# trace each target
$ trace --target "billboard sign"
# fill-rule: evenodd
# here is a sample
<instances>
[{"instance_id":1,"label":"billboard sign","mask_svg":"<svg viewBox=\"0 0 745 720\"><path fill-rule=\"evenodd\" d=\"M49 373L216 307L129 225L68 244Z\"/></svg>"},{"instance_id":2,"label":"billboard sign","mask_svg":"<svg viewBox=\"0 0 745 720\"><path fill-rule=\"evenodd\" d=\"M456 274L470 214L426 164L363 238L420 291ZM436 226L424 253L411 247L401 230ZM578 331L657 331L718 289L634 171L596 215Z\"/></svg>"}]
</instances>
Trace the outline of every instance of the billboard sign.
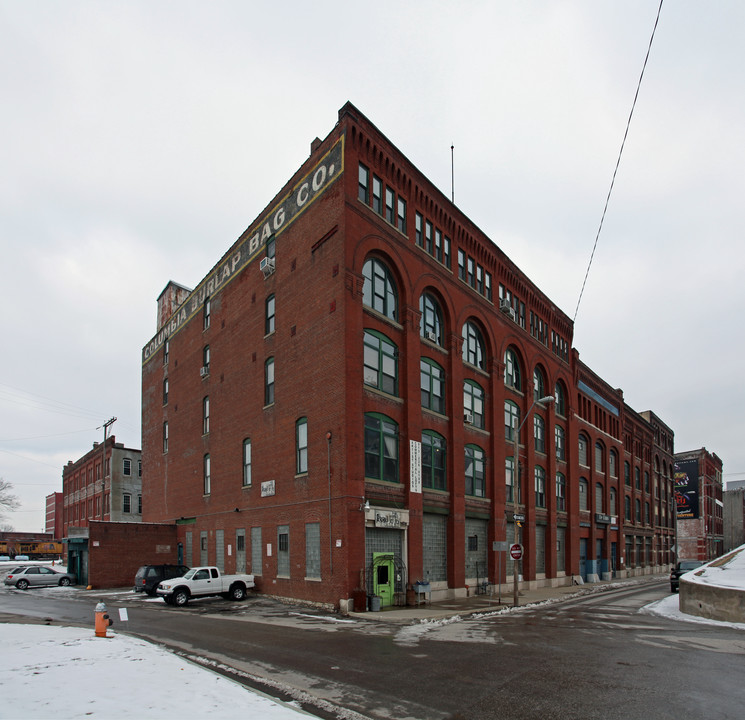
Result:
<instances>
[{"instance_id":1,"label":"billboard sign","mask_svg":"<svg viewBox=\"0 0 745 720\"><path fill-rule=\"evenodd\" d=\"M699 482L698 459L678 460L674 467L674 490L677 514L677 519L697 519L699 515Z\"/></svg>"}]
</instances>

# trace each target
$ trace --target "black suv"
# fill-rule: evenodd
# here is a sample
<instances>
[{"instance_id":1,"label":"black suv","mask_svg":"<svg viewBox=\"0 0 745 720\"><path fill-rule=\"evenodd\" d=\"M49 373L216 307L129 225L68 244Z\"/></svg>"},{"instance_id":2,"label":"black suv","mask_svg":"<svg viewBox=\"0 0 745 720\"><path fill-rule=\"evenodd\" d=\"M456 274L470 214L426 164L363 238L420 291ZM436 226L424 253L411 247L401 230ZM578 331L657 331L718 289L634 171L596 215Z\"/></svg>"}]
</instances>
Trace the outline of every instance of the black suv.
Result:
<instances>
[{"instance_id":1,"label":"black suv","mask_svg":"<svg viewBox=\"0 0 745 720\"><path fill-rule=\"evenodd\" d=\"M148 565L140 567L136 574L134 588L135 592L145 592L149 595L154 596L158 586L162 581L173 578L181 577L189 571L189 567L181 565L176 565L164 564L162 565Z\"/></svg>"},{"instance_id":2,"label":"black suv","mask_svg":"<svg viewBox=\"0 0 745 720\"><path fill-rule=\"evenodd\" d=\"M679 579L681 575L702 566L705 562L697 560L680 560L671 571L670 578L671 592L677 592L679 589Z\"/></svg>"}]
</instances>

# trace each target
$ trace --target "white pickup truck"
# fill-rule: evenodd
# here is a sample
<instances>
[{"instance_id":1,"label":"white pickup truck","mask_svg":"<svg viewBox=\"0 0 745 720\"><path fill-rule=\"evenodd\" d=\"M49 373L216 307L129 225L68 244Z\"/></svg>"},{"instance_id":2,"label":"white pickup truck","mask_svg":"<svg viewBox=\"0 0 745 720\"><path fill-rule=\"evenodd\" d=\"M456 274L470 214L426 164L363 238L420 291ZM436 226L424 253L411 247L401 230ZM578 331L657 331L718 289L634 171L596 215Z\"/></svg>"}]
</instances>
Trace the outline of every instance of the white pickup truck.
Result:
<instances>
[{"instance_id":1,"label":"white pickup truck","mask_svg":"<svg viewBox=\"0 0 745 720\"><path fill-rule=\"evenodd\" d=\"M219 595L234 600L244 600L247 596L247 590L255 586L253 574L222 575L216 566L194 567L181 577L169 579L160 583L156 592L168 604L178 606L184 606L193 598Z\"/></svg>"}]
</instances>

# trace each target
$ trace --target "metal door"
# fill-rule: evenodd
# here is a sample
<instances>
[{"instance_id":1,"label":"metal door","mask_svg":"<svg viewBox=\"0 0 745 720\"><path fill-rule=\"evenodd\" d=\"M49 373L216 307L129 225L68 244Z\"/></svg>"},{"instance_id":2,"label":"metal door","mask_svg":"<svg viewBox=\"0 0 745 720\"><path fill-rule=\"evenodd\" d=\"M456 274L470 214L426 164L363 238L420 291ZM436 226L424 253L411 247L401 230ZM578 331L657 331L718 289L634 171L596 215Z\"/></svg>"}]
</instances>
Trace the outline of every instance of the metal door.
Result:
<instances>
[{"instance_id":1,"label":"metal door","mask_svg":"<svg viewBox=\"0 0 745 720\"><path fill-rule=\"evenodd\" d=\"M587 547L588 541L585 537L580 539L579 568L579 573L583 580L587 581L587 571L586 567L587 559Z\"/></svg>"},{"instance_id":2,"label":"metal door","mask_svg":"<svg viewBox=\"0 0 745 720\"><path fill-rule=\"evenodd\" d=\"M394 602L395 580L395 574L394 557L392 553L373 553L373 594L381 597L381 607L391 606Z\"/></svg>"}]
</instances>

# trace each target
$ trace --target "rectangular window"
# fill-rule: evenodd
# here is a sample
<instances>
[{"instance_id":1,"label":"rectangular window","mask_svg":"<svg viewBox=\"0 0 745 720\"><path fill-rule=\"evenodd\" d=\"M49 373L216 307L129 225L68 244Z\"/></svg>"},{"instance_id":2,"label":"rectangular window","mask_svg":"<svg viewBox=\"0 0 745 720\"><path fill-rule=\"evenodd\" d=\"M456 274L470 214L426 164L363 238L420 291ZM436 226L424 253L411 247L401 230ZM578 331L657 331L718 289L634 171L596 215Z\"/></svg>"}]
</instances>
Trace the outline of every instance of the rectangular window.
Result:
<instances>
[{"instance_id":1,"label":"rectangular window","mask_svg":"<svg viewBox=\"0 0 745 720\"><path fill-rule=\"evenodd\" d=\"M203 435L209 434L210 429L210 408L209 397L207 396L203 398Z\"/></svg>"},{"instance_id":2,"label":"rectangular window","mask_svg":"<svg viewBox=\"0 0 745 720\"><path fill-rule=\"evenodd\" d=\"M163 405L167 405L168 403L169 386L169 382L168 378L165 378L163 382Z\"/></svg>"},{"instance_id":3,"label":"rectangular window","mask_svg":"<svg viewBox=\"0 0 745 720\"><path fill-rule=\"evenodd\" d=\"M211 301L209 297L207 297L204 303L203 308L203 329L207 330L210 326L211 318Z\"/></svg>"},{"instance_id":4,"label":"rectangular window","mask_svg":"<svg viewBox=\"0 0 745 720\"><path fill-rule=\"evenodd\" d=\"M308 445L307 422L307 418L300 418L296 424L296 474L308 473Z\"/></svg>"},{"instance_id":5,"label":"rectangular window","mask_svg":"<svg viewBox=\"0 0 745 720\"><path fill-rule=\"evenodd\" d=\"M306 578L321 579L320 527L320 523L306 523Z\"/></svg>"},{"instance_id":6,"label":"rectangular window","mask_svg":"<svg viewBox=\"0 0 745 720\"><path fill-rule=\"evenodd\" d=\"M466 281L466 257L464 251L458 248L458 275L460 280Z\"/></svg>"},{"instance_id":7,"label":"rectangular window","mask_svg":"<svg viewBox=\"0 0 745 720\"><path fill-rule=\"evenodd\" d=\"M122 509L123 513L127 514L131 513L131 495L126 492L123 496L123 500Z\"/></svg>"},{"instance_id":8,"label":"rectangular window","mask_svg":"<svg viewBox=\"0 0 745 720\"><path fill-rule=\"evenodd\" d=\"M432 255L433 249L433 227L431 221L425 221L425 251Z\"/></svg>"},{"instance_id":9,"label":"rectangular window","mask_svg":"<svg viewBox=\"0 0 745 720\"><path fill-rule=\"evenodd\" d=\"M278 576L289 577L290 573L289 540L289 526L286 525L278 527L277 544L277 572Z\"/></svg>"},{"instance_id":10,"label":"rectangular window","mask_svg":"<svg viewBox=\"0 0 745 720\"><path fill-rule=\"evenodd\" d=\"M138 460L138 477L141 477L142 475L142 461L140 460Z\"/></svg>"},{"instance_id":11,"label":"rectangular window","mask_svg":"<svg viewBox=\"0 0 745 720\"><path fill-rule=\"evenodd\" d=\"M390 224L394 225L396 220L395 215L395 194L390 188L386 187L385 196L385 218Z\"/></svg>"},{"instance_id":12,"label":"rectangular window","mask_svg":"<svg viewBox=\"0 0 745 720\"><path fill-rule=\"evenodd\" d=\"M163 451L164 453L168 452L168 423L166 420L163 424ZM99 468L100 470L100 465Z\"/></svg>"},{"instance_id":13,"label":"rectangular window","mask_svg":"<svg viewBox=\"0 0 745 720\"><path fill-rule=\"evenodd\" d=\"M246 438L243 442L243 486L250 486L252 482L251 468L252 464L251 455L251 440Z\"/></svg>"},{"instance_id":14,"label":"rectangular window","mask_svg":"<svg viewBox=\"0 0 745 720\"><path fill-rule=\"evenodd\" d=\"M399 230L403 233L407 233L406 210L406 201L400 197L398 198L397 213L397 226Z\"/></svg>"},{"instance_id":15,"label":"rectangular window","mask_svg":"<svg viewBox=\"0 0 745 720\"><path fill-rule=\"evenodd\" d=\"M441 263L443 259L442 252L442 234L439 229L435 229L434 252L434 257Z\"/></svg>"},{"instance_id":16,"label":"rectangular window","mask_svg":"<svg viewBox=\"0 0 745 720\"><path fill-rule=\"evenodd\" d=\"M123 475L127 476L131 476L131 460L127 458L123 458Z\"/></svg>"},{"instance_id":17,"label":"rectangular window","mask_svg":"<svg viewBox=\"0 0 745 720\"><path fill-rule=\"evenodd\" d=\"M140 494L138 494L138 511L137 509L138 514L142 514L142 495Z\"/></svg>"},{"instance_id":18,"label":"rectangular window","mask_svg":"<svg viewBox=\"0 0 745 720\"><path fill-rule=\"evenodd\" d=\"M475 274L474 270L475 266L473 258L469 257L467 259L467 282L471 287L475 287Z\"/></svg>"},{"instance_id":19,"label":"rectangular window","mask_svg":"<svg viewBox=\"0 0 745 720\"><path fill-rule=\"evenodd\" d=\"M267 299L265 305L265 335L269 335L275 331L275 295L270 295Z\"/></svg>"},{"instance_id":20,"label":"rectangular window","mask_svg":"<svg viewBox=\"0 0 745 720\"><path fill-rule=\"evenodd\" d=\"M421 247L423 247L423 217L418 211L415 216L415 234L416 244Z\"/></svg>"},{"instance_id":21,"label":"rectangular window","mask_svg":"<svg viewBox=\"0 0 745 720\"><path fill-rule=\"evenodd\" d=\"M450 239L446 236L444 237L443 252L443 264L449 269L451 266L451 255L450 251L451 243Z\"/></svg>"},{"instance_id":22,"label":"rectangular window","mask_svg":"<svg viewBox=\"0 0 745 720\"><path fill-rule=\"evenodd\" d=\"M203 491L205 495L209 495L211 491L211 464L210 455L208 454L204 456L203 463Z\"/></svg>"},{"instance_id":23,"label":"rectangular window","mask_svg":"<svg viewBox=\"0 0 745 720\"><path fill-rule=\"evenodd\" d=\"M546 483L545 478L545 470L541 467L536 466L534 470L535 490L535 503L536 507L546 508L546 500L545 487Z\"/></svg>"},{"instance_id":24,"label":"rectangular window","mask_svg":"<svg viewBox=\"0 0 745 720\"><path fill-rule=\"evenodd\" d=\"M265 407L274 404L274 358L269 358L265 364Z\"/></svg>"},{"instance_id":25,"label":"rectangular window","mask_svg":"<svg viewBox=\"0 0 745 720\"><path fill-rule=\"evenodd\" d=\"M375 212L382 215L382 199L383 187L381 179L374 175L373 176L372 208Z\"/></svg>"},{"instance_id":26,"label":"rectangular window","mask_svg":"<svg viewBox=\"0 0 745 720\"><path fill-rule=\"evenodd\" d=\"M492 279L491 275L488 271L484 271L484 294L486 298L490 301L492 300Z\"/></svg>"},{"instance_id":27,"label":"rectangular window","mask_svg":"<svg viewBox=\"0 0 745 720\"><path fill-rule=\"evenodd\" d=\"M360 163L358 177L358 199L369 206L369 169Z\"/></svg>"}]
</instances>

